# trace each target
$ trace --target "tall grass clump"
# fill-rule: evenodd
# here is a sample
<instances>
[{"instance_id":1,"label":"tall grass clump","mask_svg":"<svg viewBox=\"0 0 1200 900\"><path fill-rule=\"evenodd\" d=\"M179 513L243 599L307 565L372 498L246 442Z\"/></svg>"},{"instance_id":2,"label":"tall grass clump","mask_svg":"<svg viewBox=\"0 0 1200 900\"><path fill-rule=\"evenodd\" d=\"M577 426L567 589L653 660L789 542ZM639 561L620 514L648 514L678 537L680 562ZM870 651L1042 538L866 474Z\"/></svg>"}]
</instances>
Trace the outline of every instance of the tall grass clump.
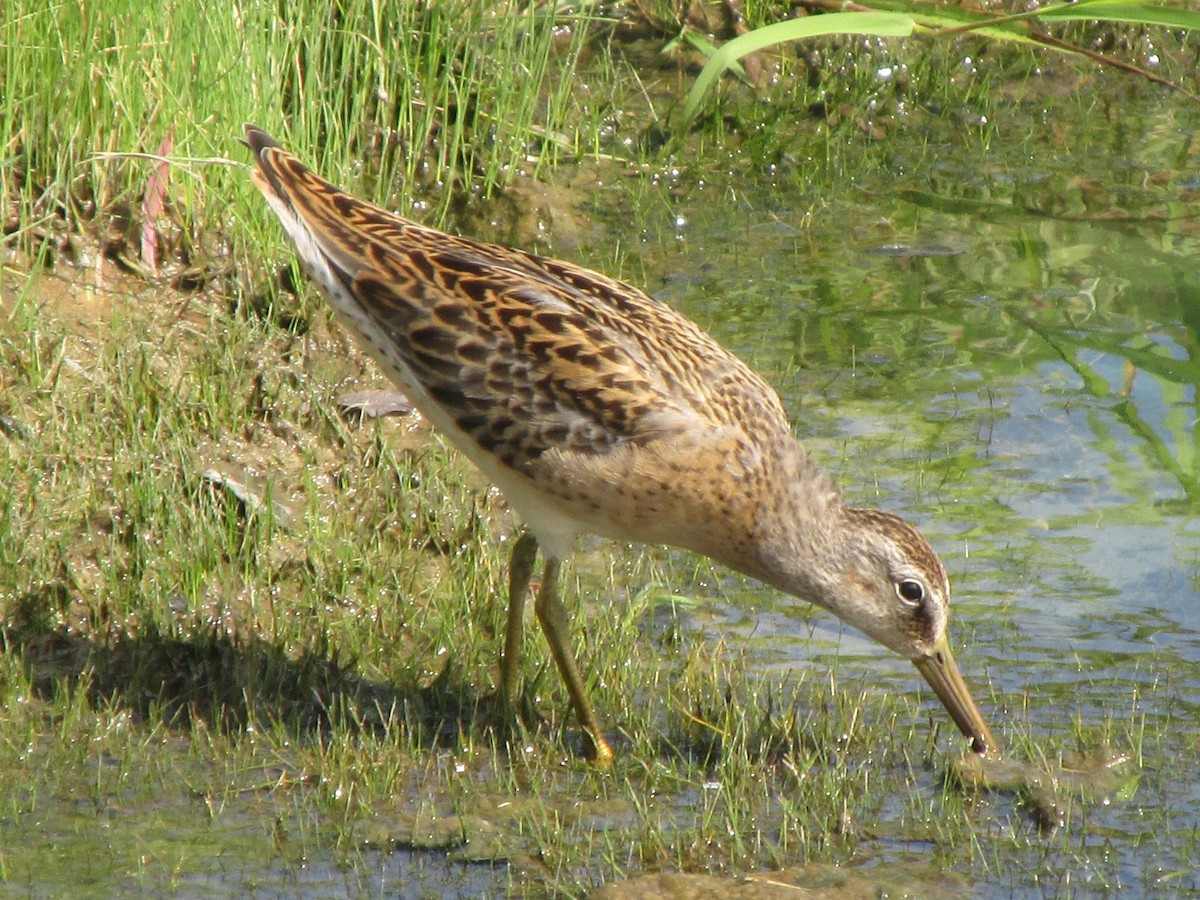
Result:
<instances>
[{"instance_id":1,"label":"tall grass clump","mask_svg":"<svg viewBox=\"0 0 1200 900\"><path fill-rule=\"evenodd\" d=\"M367 184L382 198L403 205L419 192L450 184L488 191L526 157L556 153L559 143L543 144L537 134L567 134L571 77L550 79L555 66L571 67L586 30L558 17L500 3L383 4L358 0L336 4L251 2L217 5L188 0L151 4L122 0L101 4L12 0L0 25L3 69L0 73L0 159L4 168L0 186L7 232L35 249L64 231L91 230L110 247L129 235L154 161L133 154L167 155L175 162L166 196L181 229L175 253L186 263L225 221L231 198L244 188L244 173L204 163L238 156L234 147L244 121L258 122L307 153L321 171L345 172L350 158L372 160ZM451 191L441 190L434 205L444 214Z\"/></svg>"}]
</instances>

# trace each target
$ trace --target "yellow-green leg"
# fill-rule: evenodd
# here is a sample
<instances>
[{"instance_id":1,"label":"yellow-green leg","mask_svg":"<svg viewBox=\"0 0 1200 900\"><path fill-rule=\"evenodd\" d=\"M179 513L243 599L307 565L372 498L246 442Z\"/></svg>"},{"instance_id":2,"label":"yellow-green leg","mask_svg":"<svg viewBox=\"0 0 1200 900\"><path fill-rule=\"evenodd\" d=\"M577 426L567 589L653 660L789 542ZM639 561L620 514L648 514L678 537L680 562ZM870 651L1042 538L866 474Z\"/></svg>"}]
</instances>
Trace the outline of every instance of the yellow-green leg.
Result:
<instances>
[{"instance_id":1,"label":"yellow-green leg","mask_svg":"<svg viewBox=\"0 0 1200 900\"><path fill-rule=\"evenodd\" d=\"M535 601L535 610L569 695L571 703L584 734L584 755L602 769L611 765L614 754L604 736L602 725L586 694L585 686L570 644L569 617L559 595L559 560L550 558L546 562L542 582Z\"/></svg>"},{"instance_id":2,"label":"yellow-green leg","mask_svg":"<svg viewBox=\"0 0 1200 900\"><path fill-rule=\"evenodd\" d=\"M585 755L600 767L610 766L614 754L604 736L600 721L586 694L585 686L570 644L569 617L559 595L559 560L547 559L541 584L535 602L535 611L569 695L570 701L584 734ZM504 649L501 665L501 692L509 711L518 716L518 688L519 662L525 602L538 549L536 538L527 532L514 545L510 560L509 598Z\"/></svg>"},{"instance_id":3,"label":"yellow-green leg","mask_svg":"<svg viewBox=\"0 0 1200 900\"><path fill-rule=\"evenodd\" d=\"M519 665L525 603L538 549L536 538L530 533L525 533L515 542L510 559L509 582L509 598L504 649L501 664L501 692L509 712L517 715Z\"/></svg>"}]
</instances>

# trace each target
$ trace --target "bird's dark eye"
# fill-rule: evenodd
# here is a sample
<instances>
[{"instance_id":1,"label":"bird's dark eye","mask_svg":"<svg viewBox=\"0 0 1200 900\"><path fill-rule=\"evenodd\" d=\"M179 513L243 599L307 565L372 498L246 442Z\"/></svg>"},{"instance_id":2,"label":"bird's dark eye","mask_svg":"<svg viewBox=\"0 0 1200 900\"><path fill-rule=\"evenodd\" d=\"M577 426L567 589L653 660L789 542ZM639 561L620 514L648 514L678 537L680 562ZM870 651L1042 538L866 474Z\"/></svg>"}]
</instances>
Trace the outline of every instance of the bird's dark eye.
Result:
<instances>
[{"instance_id":1,"label":"bird's dark eye","mask_svg":"<svg viewBox=\"0 0 1200 900\"><path fill-rule=\"evenodd\" d=\"M925 598L925 589L923 584L919 581L912 579L906 579L899 581L896 585L896 590L900 599L906 603L915 606L920 604Z\"/></svg>"}]
</instances>

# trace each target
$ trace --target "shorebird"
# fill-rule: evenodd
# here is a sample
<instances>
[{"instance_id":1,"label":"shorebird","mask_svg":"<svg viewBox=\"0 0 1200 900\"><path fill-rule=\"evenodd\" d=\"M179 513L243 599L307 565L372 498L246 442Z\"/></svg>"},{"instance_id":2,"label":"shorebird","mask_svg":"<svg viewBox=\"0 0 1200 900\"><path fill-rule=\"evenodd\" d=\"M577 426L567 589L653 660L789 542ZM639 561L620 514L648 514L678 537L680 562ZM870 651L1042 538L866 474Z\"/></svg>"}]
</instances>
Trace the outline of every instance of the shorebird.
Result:
<instances>
[{"instance_id":1,"label":"shorebird","mask_svg":"<svg viewBox=\"0 0 1200 900\"><path fill-rule=\"evenodd\" d=\"M546 561L534 608L581 727L585 755L602 767L614 757L574 655L559 586L560 565L583 532L624 541L671 545L693 551L824 609L914 663L978 754L999 749L954 660L947 634L949 586L944 566L914 526L887 512L851 507L796 440L779 397L763 379L687 318L641 290L574 264L441 232L378 208L320 178L259 128L246 125L245 142L255 157L252 178L295 245L304 268L331 302L339 318L421 413L496 484L528 528L512 547L505 642L500 663L500 697L515 712L524 608L539 547Z\"/></svg>"}]
</instances>

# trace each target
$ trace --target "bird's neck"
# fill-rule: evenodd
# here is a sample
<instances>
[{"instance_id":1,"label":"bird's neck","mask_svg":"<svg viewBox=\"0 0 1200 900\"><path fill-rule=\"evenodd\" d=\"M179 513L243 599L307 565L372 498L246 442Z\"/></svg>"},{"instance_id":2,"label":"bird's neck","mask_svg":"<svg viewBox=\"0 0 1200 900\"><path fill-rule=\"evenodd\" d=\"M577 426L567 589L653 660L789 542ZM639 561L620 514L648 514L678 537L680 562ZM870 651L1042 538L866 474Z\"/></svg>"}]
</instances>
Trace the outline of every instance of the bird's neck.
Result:
<instances>
[{"instance_id":1,"label":"bird's neck","mask_svg":"<svg viewBox=\"0 0 1200 900\"><path fill-rule=\"evenodd\" d=\"M793 441L794 450L780 455L777 460L778 470L772 476L777 489L766 501L760 497L753 518L754 532L750 541L751 553L734 551L728 559L720 552L709 554L733 568L789 594L824 606L823 598L839 567L837 540L844 526L844 502L834 480L814 464L800 444Z\"/></svg>"}]
</instances>

